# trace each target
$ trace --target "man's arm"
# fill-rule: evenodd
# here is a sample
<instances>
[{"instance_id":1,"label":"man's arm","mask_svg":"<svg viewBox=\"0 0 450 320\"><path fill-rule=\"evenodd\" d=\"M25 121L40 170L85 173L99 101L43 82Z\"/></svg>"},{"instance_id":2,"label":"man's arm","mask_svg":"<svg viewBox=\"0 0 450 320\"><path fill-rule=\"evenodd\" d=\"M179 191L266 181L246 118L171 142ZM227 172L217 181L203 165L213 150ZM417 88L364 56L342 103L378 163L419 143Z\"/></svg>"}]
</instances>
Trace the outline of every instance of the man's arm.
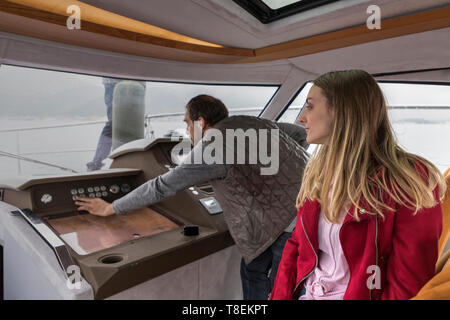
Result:
<instances>
[{"instance_id":1,"label":"man's arm","mask_svg":"<svg viewBox=\"0 0 450 320\"><path fill-rule=\"evenodd\" d=\"M116 214L125 214L135 209L143 208L172 196L178 192L194 185L203 183L226 176L227 172L226 166L222 164L214 164L210 165L204 164L182 164L162 175L148 181L120 199L116 200L111 204Z\"/></svg>"},{"instance_id":2,"label":"man's arm","mask_svg":"<svg viewBox=\"0 0 450 320\"><path fill-rule=\"evenodd\" d=\"M124 214L137 209L143 208L172 196L179 191L195 185L207 182L216 179L227 176L227 168L225 164L203 164L205 163L196 164L194 155L198 152L203 153L203 148L201 144L197 144L191 151L184 161L178 166L166 173L148 181L137 188L128 194L116 200L111 204L99 198L77 198L75 203L78 207L78 211L87 211L91 214L99 216L107 216L115 214Z\"/></svg>"}]
</instances>

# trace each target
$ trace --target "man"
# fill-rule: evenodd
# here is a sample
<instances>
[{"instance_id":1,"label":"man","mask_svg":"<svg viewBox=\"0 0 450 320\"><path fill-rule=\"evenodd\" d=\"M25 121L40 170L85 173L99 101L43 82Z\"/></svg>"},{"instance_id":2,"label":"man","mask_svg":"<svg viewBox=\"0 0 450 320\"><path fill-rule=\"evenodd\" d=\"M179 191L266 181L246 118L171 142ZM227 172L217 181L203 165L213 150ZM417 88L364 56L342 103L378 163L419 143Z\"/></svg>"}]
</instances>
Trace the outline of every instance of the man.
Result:
<instances>
[{"instance_id":1,"label":"man","mask_svg":"<svg viewBox=\"0 0 450 320\"><path fill-rule=\"evenodd\" d=\"M228 117L228 111L221 101L210 96L200 95L190 100L186 107L185 120L193 149L182 163L172 170L143 184L130 193L110 204L100 199L78 198L76 202L79 206L78 210L85 210L92 214L103 216L126 213L152 204L165 199L186 188L210 181L215 191L215 195L223 209L224 218L237 247L243 256L241 263L241 277L243 289L243 296L245 300L267 299L272 287L285 243L290 236L295 223L296 212L295 203L307 157L305 149L308 145L304 128L298 125L277 123L264 119L248 116L236 116ZM254 161L257 147L259 147L260 161ZM258 140L248 144L245 140L253 138ZM218 146L213 152L207 153L213 145ZM270 159L262 151L270 152ZM211 158L219 161L210 162Z\"/></svg>"}]
</instances>

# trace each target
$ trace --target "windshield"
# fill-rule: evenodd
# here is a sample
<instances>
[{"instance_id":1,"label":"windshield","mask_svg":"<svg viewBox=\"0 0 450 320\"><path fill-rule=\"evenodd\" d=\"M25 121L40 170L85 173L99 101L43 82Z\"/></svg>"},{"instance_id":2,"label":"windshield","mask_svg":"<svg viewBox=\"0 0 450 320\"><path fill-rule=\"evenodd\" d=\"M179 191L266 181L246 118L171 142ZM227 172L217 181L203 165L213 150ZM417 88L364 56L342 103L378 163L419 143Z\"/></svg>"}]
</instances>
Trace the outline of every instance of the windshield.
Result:
<instances>
[{"instance_id":1,"label":"windshield","mask_svg":"<svg viewBox=\"0 0 450 320\"><path fill-rule=\"evenodd\" d=\"M406 151L420 155L432 162L443 172L450 167L450 148L444 146L446 141L439 138L450 137L450 85L391 82L379 82L380 87L386 99L388 107L388 113L397 141ZM289 106L279 117L278 122L296 122L303 107L312 84L310 81L303 87ZM311 144L308 151L312 152L317 145Z\"/></svg>"},{"instance_id":2,"label":"windshield","mask_svg":"<svg viewBox=\"0 0 450 320\"><path fill-rule=\"evenodd\" d=\"M186 137L186 126L183 121L186 103L193 97L200 94L208 94L222 100L229 110L230 115L251 115L258 116L277 91L278 86L266 86L176 83L110 78L5 65L0 66L0 94L1 98L0 119L0 175L29 174L41 174L61 172L60 166L80 172L109 168L111 161L107 156L114 149L127 142L142 138L155 138L174 135ZM41 162L57 165L53 168ZM28 161L23 158L30 158L38 161Z\"/></svg>"}]
</instances>

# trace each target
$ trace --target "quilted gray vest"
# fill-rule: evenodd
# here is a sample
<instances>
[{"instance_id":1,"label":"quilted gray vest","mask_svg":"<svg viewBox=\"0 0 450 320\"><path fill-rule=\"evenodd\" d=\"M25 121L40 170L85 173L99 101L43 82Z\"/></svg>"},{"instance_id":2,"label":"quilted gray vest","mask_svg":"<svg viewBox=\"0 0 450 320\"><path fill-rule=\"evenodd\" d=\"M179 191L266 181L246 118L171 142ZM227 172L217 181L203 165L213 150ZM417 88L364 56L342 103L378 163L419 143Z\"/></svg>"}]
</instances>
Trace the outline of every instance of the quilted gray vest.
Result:
<instances>
[{"instance_id":1,"label":"quilted gray vest","mask_svg":"<svg viewBox=\"0 0 450 320\"><path fill-rule=\"evenodd\" d=\"M302 126L290 125L289 130L283 130L283 125L264 119L248 116L233 116L224 119L212 127L220 130L224 139L224 152L227 158L234 157L234 163L225 162L227 166L227 174L225 178L211 181L216 197L223 209L224 218L227 223L230 233L247 264L271 246L274 242L289 225L296 216L297 211L295 205L297 195L299 191L303 173L308 157L306 151L300 144L306 144L305 139L306 135ZM275 155L278 151L278 170L267 170L270 166L265 159L258 157L257 162L251 161L249 157L255 153L255 140L243 142L231 136L230 132L237 129L249 133L256 132L258 152L267 148L267 155ZM276 161L272 160L271 166L276 165ZM264 133L268 143L264 143ZM243 159L245 154L245 163L240 163ZM274 133L278 132L278 139Z\"/></svg>"}]
</instances>

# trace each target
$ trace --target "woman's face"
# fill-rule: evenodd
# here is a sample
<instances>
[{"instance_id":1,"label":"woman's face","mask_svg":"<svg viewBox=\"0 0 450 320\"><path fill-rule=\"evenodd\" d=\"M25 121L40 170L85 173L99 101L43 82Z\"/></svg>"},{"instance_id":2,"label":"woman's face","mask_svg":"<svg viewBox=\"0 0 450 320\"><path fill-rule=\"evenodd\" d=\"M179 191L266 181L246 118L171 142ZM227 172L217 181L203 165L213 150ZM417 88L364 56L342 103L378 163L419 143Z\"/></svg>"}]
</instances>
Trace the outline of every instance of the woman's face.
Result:
<instances>
[{"instance_id":1,"label":"woman's face","mask_svg":"<svg viewBox=\"0 0 450 320\"><path fill-rule=\"evenodd\" d=\"M328 105L328 102L326 98L322 93L322 89L320 87L313 85L308 94L305 106L299 117L298 122L305 127L307 135L307 142L311 144L325 144L328 142L332 132L332 126L334 118L334 113Z\"/></svg>"}]
</instances>

